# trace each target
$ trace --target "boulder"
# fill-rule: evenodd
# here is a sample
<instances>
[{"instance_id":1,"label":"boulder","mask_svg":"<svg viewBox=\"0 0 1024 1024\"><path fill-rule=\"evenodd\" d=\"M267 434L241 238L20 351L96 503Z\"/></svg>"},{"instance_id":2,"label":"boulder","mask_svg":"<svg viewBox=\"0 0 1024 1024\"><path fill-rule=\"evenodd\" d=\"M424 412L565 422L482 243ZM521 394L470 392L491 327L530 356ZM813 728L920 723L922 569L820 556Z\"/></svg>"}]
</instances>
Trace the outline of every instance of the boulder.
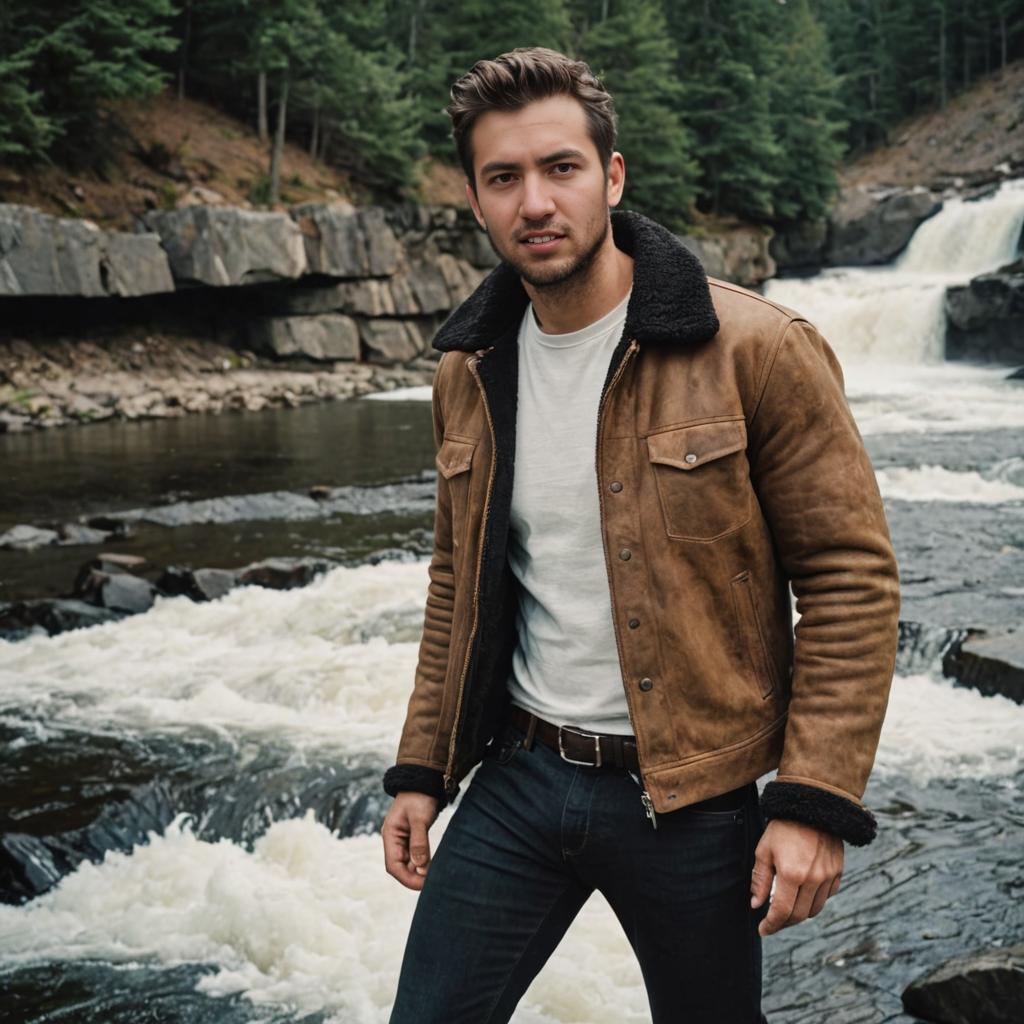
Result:
<instances>
[{"instance_id":1,"label":"boulder","mask_svg":"<svg viewBox=\"0 0 1024 1024\"><path fill-rule=\"evenodd\" d=\"M1005 948L993 948L950 960L924 977L910 984L902 993L903 1008L909 1013L935 1024L1019 1024L1024 1003L1024 944Z\"/></svg>"},{"instance_id":2,"label":"boulder","mask_svg":"<svg viewBox=\"0 0 1024 1024\"><path fill-rule=\"evenodd\" d=\"M1024 358L1024 258L997 270L977 276L966 285L950 287L946 290L945 307L947 318L946 357L951 359L964 358L1017 364Z\"/></svg>"},{"instance_id":3,"label":"boulder","mask_svg":"<svg viewBox=\"0 0 1024 1024\"><path fill-rule=\"evenodd\" d=\"M305 203L291 208L291 215L304 241L309 271L340 278L389 277L398 269L401 247L382 209L373 207L356 211L347 204Z\"/></svg>"},{"instance_id":4,"label":"boulder","mask_svg":"<svg viewBox=\"0 0 1024 1024\"><path fill-rule=\"evenodd\" d=\"M286 590L306 586L317 576L323 574L337 564L324 559L279 557L268 559L248 565L237 571L237 582L241 585L255 585L271 589Z\"/></svg>"},{"instance_id":5,"label":"boulder","mask_svg":"<svg viewBox=\"0 0 1024 1024\"><path fill-rule=\"evenodd\" d=\"M155 235L103 231L90 221L55 217L26 206L0 203L0 296L74 296L78 297L133 296L173 291L174 286L167 257Z\"/></svg>"},{"instance_id":6,"label":"boulder","mask_svg":"<svg viewBox=\"0 0 1024 1024\"><path fill-rule=\"evenodd\" d=\"M0 637L13 641L38 633L52 635L123 618L123 612L97 606L82 600L62 598L54 599L46 598L0 603Z\"/></svg>"},{"instance_id":7,"label":"boulder","mask_svg":"<svg viewBox=\"0 0 1024 1024\"><path fill-rule=\"evenodd\" d=\"M425 349L425 342L416 324L411 322L391 319L365 320L360 326L361 335L367 350L367 358L369 362L382 363L405 362L419 355Z\"/></svg>"},{"instance_id":8,"label":"boulder","mask_svg":"<svg viewBox=\"0 0 1024 1024\"><path fill-rule=\"evenodd\" d=\"M172 274L179 284L198 284L226 286L296 278L307 272L308 267L302 234L293 220L286 214L197 205L173 211L149 211L143 218L147 227L158 234L169 259Z\"/></svg>"},{"instance_id":9,"label":"boulder","mask_svg":"<svg viewBox=\"0 0 1024 1024\"><path fill-rule=\"evenodd\" d=\"M709 276L732 282L747 287L756 286L776 274L775 261L769 253L770 229L754 225L738 224L729 229L712 235L701 236L689 235L679 236L681 240L700 261Z\"/></svg>"},{"instance_id":10,"label":"boulder","mask_svg":"<svg viewBox=\"0 0 1024 1024\"><path fill-rule=\"evenodd\" d=\"M943 658L944 675L956 678L961 684L972 687L987 696L998 694L1008 697L1019 704L1024 704L1024 632L1008 631L1003 633L981 634L975 635L952 647Z\"/></svg>"},{"instance_id":11,"label":"boulder","mask_svg":"<svg viewBox=\"0 0 1024 1024\"><path fill-rule=\"evenodd\" d=\"M913 189L893 188L874 189L858 186L842 192L830 216L828 238L826 245L826 261L832 265L867 265L888 263L905 247L920 224L942 208L942 203L933 193L919 186Z\"/></svg>"},{"instance_id":12,"label":"boulder","mask_svg":"<svg viewBox=\"0 0 1024 1024\"><path fill-rule=\"evenodd\" d=\"M792 271L816 272L822 267L824 260L824 252L828 230L828 222L826 218L801 221L779 227L769 241L769 254L775 262L777 271L781 273Z\"/></svg>"},{"instance_id":13,"label":"boulder","mask_svg":"<svg viewBox=\"0 0 1024 1024\"><path fill-rule=\"evenodd\" d=\"M347 315L333 313L324 315L262 318L249 323L249 341L253 349L280 358L299 356L321 361L358 360L360 356L359 338L360 333L355 321Z\"/></svg>"},{"instance_id":14,"label":"boulder","mask_svg":"<svg viewBox=\"0 0 1024 1024\"><path fill-rule=\"evenodd\" d=\"M155 583L160 591L167 596L176 596L183 595L197 602L212 601L224 596L236 585L236 576L233 571L213 568L190 569L172 566L165 568Z\"/></svg>"}]
</instances>

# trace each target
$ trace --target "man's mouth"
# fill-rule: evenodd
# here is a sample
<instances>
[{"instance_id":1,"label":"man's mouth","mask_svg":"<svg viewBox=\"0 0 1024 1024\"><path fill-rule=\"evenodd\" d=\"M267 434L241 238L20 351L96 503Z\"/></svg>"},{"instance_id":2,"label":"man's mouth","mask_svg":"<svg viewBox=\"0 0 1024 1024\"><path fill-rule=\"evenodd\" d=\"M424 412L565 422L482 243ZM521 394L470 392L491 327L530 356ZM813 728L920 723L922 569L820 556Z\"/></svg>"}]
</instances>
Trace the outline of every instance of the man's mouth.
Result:
<instances>
[{"instance_id":1,"label":"man's mouth","mask_svg":"<svg viewBox=\"0 0 1024 1024\"><path fill-rule=\"evenodd\" d=\"M549 233L540 233L527 236L521 239L522 244L539 251L547 251L556 247L559 242L565 237L556 233L547 232Z\"/></svg>"}]
</instances>

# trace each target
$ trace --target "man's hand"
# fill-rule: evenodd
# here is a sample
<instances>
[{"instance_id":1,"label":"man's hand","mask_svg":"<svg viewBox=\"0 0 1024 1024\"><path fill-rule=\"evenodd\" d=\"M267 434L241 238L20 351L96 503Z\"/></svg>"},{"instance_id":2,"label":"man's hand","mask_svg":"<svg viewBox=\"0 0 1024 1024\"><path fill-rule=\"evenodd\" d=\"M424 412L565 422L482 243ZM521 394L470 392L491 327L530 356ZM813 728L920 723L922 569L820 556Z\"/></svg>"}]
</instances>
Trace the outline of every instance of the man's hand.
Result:
<instances>
[{"instance_id":1,"label":"man's hand","mask_svg":"<svg viewBox=\"0 0 1024 1024\"><path fill-rule=\"evenodd\" d=\"M438 799L429 795L411 791L398 792L384 820L381 831L384 846L385 866L387 872L408 888L418 890L422 889L430 859L428 831L439 812Z\"/></svg>"},{"instance_id":2,"label":"man's hand","mask_svg":"<svg viewBox=\"0 0 1024 1024\"><path fill-rule=\"evenodd\" d=\"M772 819L768 824L757 846L751 884L751 907L758 908L769 896L773 875L777 876L776 885L767 915L759 924L759 934L763 937L817 915L829 897L838 891L844 862L844 844L841 838L802 823L781 819Z\"/></svg>"}]
</instances>

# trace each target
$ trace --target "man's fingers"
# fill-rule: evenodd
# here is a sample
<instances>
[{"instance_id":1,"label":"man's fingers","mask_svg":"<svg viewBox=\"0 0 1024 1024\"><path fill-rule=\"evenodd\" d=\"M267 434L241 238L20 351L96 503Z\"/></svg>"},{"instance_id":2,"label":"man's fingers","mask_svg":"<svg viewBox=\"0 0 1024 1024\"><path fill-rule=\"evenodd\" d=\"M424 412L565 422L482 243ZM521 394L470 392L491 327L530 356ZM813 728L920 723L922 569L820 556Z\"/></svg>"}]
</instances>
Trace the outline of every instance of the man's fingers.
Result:
<instances>
[{"instance_id":1,"label":"man's fingers","mask_svg":"<svg viewBox=\"0 0 1024 1024\"><path fill-rule=\"evenodd\" d=\"M386 872L408 888L418 890L423 886L424 876L416 871L410 860L408 835L408 827L402 822L396 821L385 821L381 831L383 842Z\"/></svg>"},{"instance_id":2,"label":"man's fingers","mask_svg":"<svg viewBox=\"0 0 1024 1024\"><path fill-rule=\"evenodd\" d=\"M412 866L420 875L425 875L429 864L430 852L427 821L420 819L411 819L410 824L409 853Z\"/></svg>"},{"instance_id":3,"label":"man's fingers","mask_svg":"<svg viewBox=\"0 0 1024 1024\"><path fill-rule=\"evenodd\" d=\"M754 865L751 878L751 907L756 908L762 905L770 894L772 880L774 876L774 871L771 861L756 852Z\"/></svg>"},{"instance_id":4,"label":"man's fingers","mask_svg":"<svg viewBox=\"0 0 1024 1024\"><path fill-rule=\"evenodd\" d=\"M833 879L828 879L819 886L814 896L809 913L808 917L814 917L821 911L830 895L831 888L834 883Z\"/></svg>"},{"instance_id":5,"label":"man's fingers","mask_svg":"<svg viewBox=\"0 0 1024 1024\"><path fill-rule=\"evenodd\" d=\"M767 915L759 924L759 934L763 937L773 933L785 926L791 916L798 893L798 888L793 882L786 879L781 874L777 874L775 891L772 897L770 907Z\"/></svg>"}]
</instances>

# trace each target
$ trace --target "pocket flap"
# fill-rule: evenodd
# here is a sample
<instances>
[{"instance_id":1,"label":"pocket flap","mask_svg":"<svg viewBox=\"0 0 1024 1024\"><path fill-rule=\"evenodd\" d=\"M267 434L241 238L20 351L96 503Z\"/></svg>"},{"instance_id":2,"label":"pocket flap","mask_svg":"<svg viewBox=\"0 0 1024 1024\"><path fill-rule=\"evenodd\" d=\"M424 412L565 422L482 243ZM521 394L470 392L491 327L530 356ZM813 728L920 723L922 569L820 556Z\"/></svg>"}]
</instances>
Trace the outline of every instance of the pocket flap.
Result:
<instances>
[{"instance_id":1,"label":"pocket flap","mask_svg":"<svg viewBox=\"0 0 1024 1024\"><path fill-rule=\"evenodd\" d=\"M439 472L447 479L470 468L473 454L477 443L458 440L451 438L444 438L442 444L435 457L435 464Z\"/></svg>"},{"instance_id":2,"label":"pocket flap","mask_svg":"<svg viewBox=\"0 0 1024 1024\"><path fill-rule=\"evenodd\" d=\"M712 460L746 448L746 435L745 422L741 419L721 422L712 422L676 428L649 435L647 441L650 461L673 466L685 470L695 469Z\"/></svg>"}]
</instances>

